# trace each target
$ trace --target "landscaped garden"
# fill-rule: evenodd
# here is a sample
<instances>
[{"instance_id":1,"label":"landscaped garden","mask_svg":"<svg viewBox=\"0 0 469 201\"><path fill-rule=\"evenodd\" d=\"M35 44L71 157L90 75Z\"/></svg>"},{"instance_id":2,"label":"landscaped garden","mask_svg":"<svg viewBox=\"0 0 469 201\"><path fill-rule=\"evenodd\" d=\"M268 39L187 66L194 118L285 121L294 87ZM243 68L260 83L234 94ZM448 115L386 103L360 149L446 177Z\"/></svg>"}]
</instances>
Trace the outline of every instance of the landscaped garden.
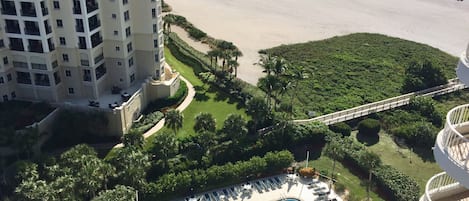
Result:
<instances>
[{"instance_id":1,"label":"landscaped garden","mask_svg":"<svg viewBox=\"0 0 469 201\"><path fill-rule=\"evenodd\" d=\"M405 68L412 67L430 66L431 69L441 73L433 79L443 78L440 74L448 79L455 77L454 69L458 59L433 47L409 41L377 34L359 33L344 36L336 37L319 41L288 45L284 45L261 51L262 53L266 53L283 58L288 65L282 69L272 69L272 75L282 74L293 75L300 71L306 75L295 86L282 90L282 86L272 85L273 96L285 103L293 102L295 116L299 118L308 117L308 113L318 115L325 114L396 96L408 90L405 86L407 82L423 87L421 80L406 79L406 74L412 75L412 71L407 72ZM269 79L260 80L261 88L268 83ZM290 101L292 92L295 97ZM431 83L439 83L430 79Z\"/></svg>"}]
</instances>

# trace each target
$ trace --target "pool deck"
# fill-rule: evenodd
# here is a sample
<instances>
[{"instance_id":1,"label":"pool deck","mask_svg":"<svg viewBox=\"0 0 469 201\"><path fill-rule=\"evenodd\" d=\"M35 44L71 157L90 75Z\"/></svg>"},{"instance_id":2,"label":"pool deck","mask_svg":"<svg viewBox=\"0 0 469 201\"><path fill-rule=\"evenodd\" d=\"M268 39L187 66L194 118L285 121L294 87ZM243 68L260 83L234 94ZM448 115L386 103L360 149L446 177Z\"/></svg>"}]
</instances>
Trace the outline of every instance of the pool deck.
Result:
<instances>
[{"instance_id":1,"label":"pool deck","mask_svg":"<svg viewBox=\"0 0 469 201\"><path fill-rule=\"evenodd\" d=\"M343 201L336 193L332 191L329 196L325 195L328 190L328 184L317 180L318 179L301 179L294 175L290 177L286 174L279 175L250 181L245 183L213 190L197 194L191 200L190 197L178 199L174 201L276 201L287 198L295 198L302 201L331 200L335 198L338 201ZM247 190L243 187L248 183L252 186L252 190ZM319 194L323 194L324 196L319 196ZM274 179L278 177L278 181ZM209 199L206 198L208 194ZM269 180L274 182L269 182Z\"/></svg>"}]
</instances>

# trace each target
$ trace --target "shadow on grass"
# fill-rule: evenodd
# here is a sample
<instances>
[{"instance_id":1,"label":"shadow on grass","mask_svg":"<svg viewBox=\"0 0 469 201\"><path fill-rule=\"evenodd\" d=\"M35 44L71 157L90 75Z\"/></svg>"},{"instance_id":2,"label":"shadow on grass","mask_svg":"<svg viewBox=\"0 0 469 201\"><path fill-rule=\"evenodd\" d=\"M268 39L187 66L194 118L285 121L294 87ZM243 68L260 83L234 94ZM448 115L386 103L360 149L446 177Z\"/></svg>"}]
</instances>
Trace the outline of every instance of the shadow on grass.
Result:
<instances>
[{"instance_id":1,"label":"shadow on grass","mask_svg":"<svg viewBox=\"0 0 469 201\"><path fill-rule=\"evenodd\" d=\"M432 149L430 148L419 148L417 147L413 149L413 152L419 156L424 162L435 162L435 161Z\"/></svg>"},{"instance_id":2,"label":"shadow on grass","mask_svg":"<svg viewBox=\"0 0 469 201\"><path fill-rule=\"evenodd\" d=\"M377 144L379 142L379 138L380 138L378 134L375 134L371 135L362 133L358 132L360 133L357 133L357 140L361 143L362 143L367 146L371 146Z\"/></svg>"}]
</instances>

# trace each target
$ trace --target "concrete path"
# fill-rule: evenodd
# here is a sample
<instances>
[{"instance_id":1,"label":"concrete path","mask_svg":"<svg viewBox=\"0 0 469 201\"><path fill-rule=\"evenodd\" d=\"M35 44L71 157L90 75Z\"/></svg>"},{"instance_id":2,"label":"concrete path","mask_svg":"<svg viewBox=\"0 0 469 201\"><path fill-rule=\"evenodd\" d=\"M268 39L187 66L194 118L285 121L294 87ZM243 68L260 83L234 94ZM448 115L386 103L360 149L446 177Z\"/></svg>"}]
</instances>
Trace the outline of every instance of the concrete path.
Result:
<instances>
[{"instance_id":1,"label":"concrete path","mask_svg":"<svg viewBox=\"0 0 469 201\"><path fill-rule=\"evenodd\" d=\"M184 81L186 84L188 89L188 93L186 97L182 103L175 109L178 110L181 112L185 110L190 104L194 98L196 92L192 84L186 79L182 76L180 76L181 81ZM145 139L151 136L164 127L165 120L164 118L161 120L154 126L146 132L143 134L144 138ZM116 145L112 148L120 148L124 146L122 145L124 144L120 143Z\"/></svg>"}]
</instances>

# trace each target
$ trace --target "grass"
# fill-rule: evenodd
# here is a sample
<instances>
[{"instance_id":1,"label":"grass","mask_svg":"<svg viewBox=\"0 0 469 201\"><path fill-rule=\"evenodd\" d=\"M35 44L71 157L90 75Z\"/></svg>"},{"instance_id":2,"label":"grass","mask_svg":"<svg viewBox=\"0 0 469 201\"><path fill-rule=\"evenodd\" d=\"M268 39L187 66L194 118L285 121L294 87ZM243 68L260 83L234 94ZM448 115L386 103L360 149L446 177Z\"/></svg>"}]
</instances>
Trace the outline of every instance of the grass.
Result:
<instances>
[{"instance_id":1,"label":"grass","mask_svg":"<svg viewBox=\"0 0 469 201\"><path fill-rule=\"evenodd\" d=\"M299 81L299 86L290 91L296 95L295 104L295 116L302 118L310 111L314 111L318 114L325 114L384 99L399 95L403 84L405 67L412 61L422 61L426 59L432 61L434 65L441 67L448 78L455 77L454 69L457 62L457 58L429 46L409 41L377 34L359 33L319 41L288 45L284 45L268 49L267 52L284 58L294 66L302 66L309 78ZM283 101L288 101L288 95L283 97Z\"/></svg>"},{"instance_id":2,"label":"grass","mask_svg":"<svg viewBox=\"0 0 469 201\"><path fill-rule=\"evenodd\" d=\"M165 52L166 61L171 67L177 71L193 85L196 90L196 95L192 103L183 111L184 119L183 127L178 132L178 137L186 137L194 134L193 127L195 122L194 121L195 116L201 112L207 112L212 114L216 120L217 126L217 130L221 128L227 115L233 113L242 115L247 120L249 119L242 105L238 104L235 100L230 98L230 96L207 84L204 84L194 73L192 68L179 61L170 52L166 47Z\"/></svg>"},{"instance_id":3,"label":"grass","mask_svg":"<svg viewBox=\"0 0 469 201\"><path fill-rule=\"evenodd\" d=\"M350 194L355 198L359 198L361 200L366 197L366 187L365 182L351 172L348 168L344 166L338 161L336 164L336 171L338 174L337 181L345 185ZM313 167L319 170L325 170L329 171L333 169L332 168L333 161L327 157L323 156L319 156L321 157L309 161L309 167ZM373 201L384 200L379 197L376 193L372 191L370 195ZM304 166L304 162L301 166Z\"/></svg>"},{"instance_id":4,"label":"grass","mask_svg":"<svg viewBox=\"0 0 469 201\"><path fill-rule=\"evenodd\" d=\"M423 194L425 190L425 187L427 180L437 173L442 172L441 168L434 161L430 160L423 159L412 150L406 147L401 147L396 144L393 140L390 135L383 131L381 131L379 135L379 142L368 147L368 149L375 153L379 155L383 163L391 166L395 168L409 176L413 178L419 183L420 187L420 193ZM356 139L356 132L353 132L351 136ZM427 154L432 154L430 149L423 151L430 152Z\"/></svg>"}]
</instances>

